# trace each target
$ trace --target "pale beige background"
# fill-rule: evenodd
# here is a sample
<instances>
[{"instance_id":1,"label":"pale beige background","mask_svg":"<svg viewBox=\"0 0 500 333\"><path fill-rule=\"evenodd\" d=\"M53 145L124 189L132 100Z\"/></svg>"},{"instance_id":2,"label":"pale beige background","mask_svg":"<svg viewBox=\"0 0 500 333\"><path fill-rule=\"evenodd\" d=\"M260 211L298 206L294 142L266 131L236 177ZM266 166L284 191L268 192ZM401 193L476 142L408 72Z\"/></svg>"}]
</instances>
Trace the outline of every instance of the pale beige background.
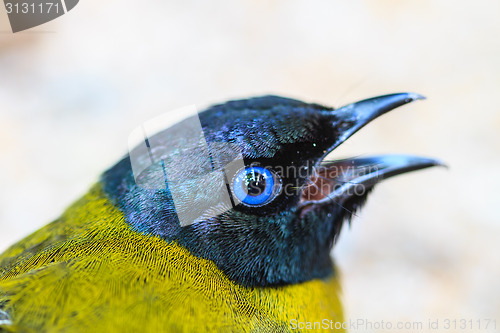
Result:
<instances>
[{"instance_id":1,"label":"pale beige background","mask_svg":"<svg viewBox=\"0 0 500 333\"><path fill-rule=\"evenodd\" d=\"M496 319L500 331L500 203L498 191L500 187L500 1L387 1L182 1L81 0L75 9L55 21L24 33L11 34L3 8L0 14L0 250L58 216L65 207L85 192L102 171L127 152L127 134L143 121L172 109L191 104L204 105L269 92L336 106L380 94L410 90L427 96L428 100L410 105L377 120L342 146L333 156L360 155L375 153L412 153L442 158L451 168L428 170L392 179L378 187L350 229L345 229L333 253L342 275L347 320L366 319L375 322L422 321L426 330L428 320L438 320L443 333L458 330L444 330L444 319ZM493 332L475 327L464 332Z\"/></svg>"}]
</instances>

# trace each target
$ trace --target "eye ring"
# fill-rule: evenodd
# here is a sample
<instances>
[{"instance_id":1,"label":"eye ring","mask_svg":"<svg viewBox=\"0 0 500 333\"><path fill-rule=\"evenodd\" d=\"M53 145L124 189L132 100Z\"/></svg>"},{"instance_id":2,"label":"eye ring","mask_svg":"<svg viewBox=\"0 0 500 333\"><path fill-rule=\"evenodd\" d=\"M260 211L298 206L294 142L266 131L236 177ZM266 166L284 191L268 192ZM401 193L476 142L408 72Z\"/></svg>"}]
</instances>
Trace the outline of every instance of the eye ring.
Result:
<instances>
[{"instance_id":1,"label":"eye ring","mask_svg":"<svg viewBox=\"0 0 500 333\"><path fill-rule=\"evenodd\" d=\"M255 207L264 205L270 202L277 196L281 187L281 182L275 173L266 168L258 166L251 166L240 170L233 178L232 186L234 197L240 202L248 206Z\"/></svg>"}]
</instances>

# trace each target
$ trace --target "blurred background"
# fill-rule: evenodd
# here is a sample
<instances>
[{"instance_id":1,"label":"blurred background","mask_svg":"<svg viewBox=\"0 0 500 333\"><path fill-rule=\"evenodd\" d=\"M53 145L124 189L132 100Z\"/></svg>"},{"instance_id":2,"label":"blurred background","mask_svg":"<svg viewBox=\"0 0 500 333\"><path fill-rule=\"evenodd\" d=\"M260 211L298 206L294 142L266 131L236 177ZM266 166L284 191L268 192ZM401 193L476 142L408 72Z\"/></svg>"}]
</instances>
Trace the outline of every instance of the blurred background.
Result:
<instances>
[{"instance_id":1,"label":"blurred background","mask_svg":"<svg viewBox=\"0 0 500 333\"><path fill-rule=\"evenodd\" d=\"M500 171L500 2L496 0L341 1L182 1L82 0L71 12L50 23L12 35L5 10L0 10L0 251L55 218L97 180L101 172L127 153L127 137L136 126L151 118L187 105L196 104L199 108L229 99L272 93L337 107L361 99L391 92L411 91L425 95L429 99L408 105L374 121L333 153L333 157L387 153L408 153L440 158L450 166L417 172L394 178L378 186L350 228L346 227L332 252L342 277L346 320L423 321L425 332L429 320L439 320L439 331L450 332L458 329L444 329L444 320L472 320L473 327L461 331L493 333L495 327L478 327L477 320L494 319L500 331Z\"/></svg>"}]
</instances>

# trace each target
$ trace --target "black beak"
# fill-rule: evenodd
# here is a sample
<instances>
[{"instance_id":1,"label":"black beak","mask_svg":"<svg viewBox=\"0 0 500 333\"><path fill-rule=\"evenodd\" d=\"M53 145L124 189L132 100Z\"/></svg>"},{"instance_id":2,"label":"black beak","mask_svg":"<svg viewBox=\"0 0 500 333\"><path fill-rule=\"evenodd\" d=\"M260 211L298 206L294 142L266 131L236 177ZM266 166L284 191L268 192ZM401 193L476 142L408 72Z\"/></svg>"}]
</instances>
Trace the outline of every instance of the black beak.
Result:
<instances>
[{"instance_id":1,"label":"black beak","mask_svg":"<svg viewBox=\"0 0 500 333\"><path fill-rule=\"evenodd\" d=\"M424 96L414 93L395 93L397 94L392 94L375 97L356 102L337 109L331 112L334 119L334 128L336 128L339 133L337 140L330 148L327 152L328 153L332 151L360 129L373 120L386 113L396 108L417 100L425 99Z\"/></svg>"},{"instance_id":2,"label":"black beak","mask_svg":"<svg viewBox=\"0 0 500 333\"><path fill-rule=\"evenodd\" d=\"M311 178L311 183L303 190L301 206L306 206L310 204L319 204L333 201L340 203L351 197L364 195L378 183L383 180L400 174L427 168L434 166L447 166L439 160L409 155L382 155L370 157L347 159L323 163L320 167L316 168L315 173Z\"/></svg>"},{"instance_id":3,"label":"black beak","mask_svg":"<svg viewBox=\"0 0 500 333\"><path fill-rule=\"evenodd\" d=\"M302 193L301 206L324 203L333 201L340 203L353 196L362 196L377 183L384 179L404 173L434 166L446 166L441 162L435 159L406 155L384 155L371 157L346 159L329 162L322 161L310 178L310 182L305 186ZM334 126L338 133L337 139L327 152L325 156L337 147L369 122L385 113L398 107L419 99L425 99L421 95L410 93L396 93L363 100L332 111Z\"/></svg>"}]
</instances>

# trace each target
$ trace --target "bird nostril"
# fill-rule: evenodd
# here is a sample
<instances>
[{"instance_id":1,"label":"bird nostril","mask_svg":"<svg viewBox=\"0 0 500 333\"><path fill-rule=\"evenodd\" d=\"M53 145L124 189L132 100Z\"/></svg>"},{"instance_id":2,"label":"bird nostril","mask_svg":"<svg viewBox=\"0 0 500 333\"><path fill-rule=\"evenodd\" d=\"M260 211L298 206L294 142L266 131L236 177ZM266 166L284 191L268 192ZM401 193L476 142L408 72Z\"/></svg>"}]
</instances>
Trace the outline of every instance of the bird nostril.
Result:
<instances>
[{"instance_id":1,"label":"bird nostril","mask_svg":"<svg viewBox=\"0 0 500 333\"><path fill-rule=\"evenodd\" d=\"M352 121L341 121L337 126L338 129L341 130L345 130L351 127L352 127L353 123Z\"/></svg>"}]
</instances>

